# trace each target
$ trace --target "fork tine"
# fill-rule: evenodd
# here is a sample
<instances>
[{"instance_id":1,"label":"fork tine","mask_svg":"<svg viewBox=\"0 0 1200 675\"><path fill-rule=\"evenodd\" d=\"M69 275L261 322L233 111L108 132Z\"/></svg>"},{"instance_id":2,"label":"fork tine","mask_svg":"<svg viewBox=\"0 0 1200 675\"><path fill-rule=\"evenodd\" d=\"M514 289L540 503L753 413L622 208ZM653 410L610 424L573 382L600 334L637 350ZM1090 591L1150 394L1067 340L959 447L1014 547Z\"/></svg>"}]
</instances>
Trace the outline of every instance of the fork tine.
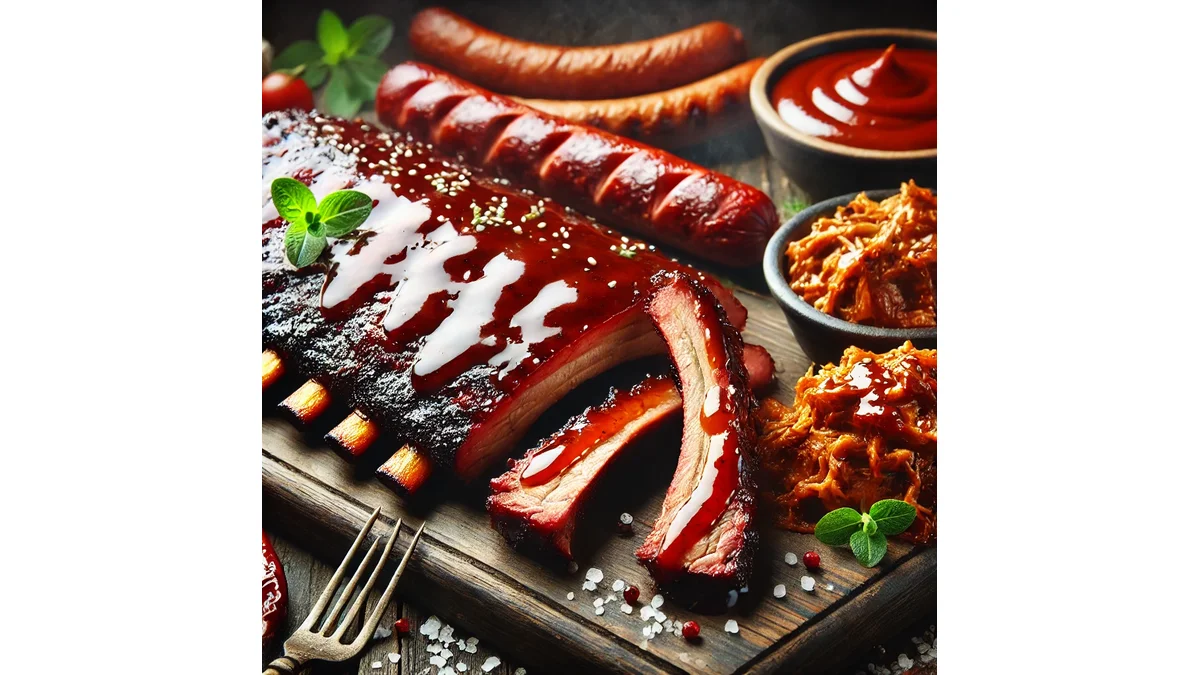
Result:
<instances>
[{"instance_id":1,"label":"fork tine","mask_svg":"<svg viewBox=\"0 0 1200 675\"><path fill-rule=\"evenodd\" d=\"M319 633L327 636L336 623L339 615L348 602L352 594L356 591L358 583L366 569L367 566L371 561L383 537L379 537L374 540L340 596L333 609L321 627ZM353 616L352 612L348 617L348 622Z\"/></svg>"},{"instance_id":2,"label":"fork tine","mask_svg":"<svg viewBox=\"0 0 1200 675\"><path fill-rule=\"evenodd\" d=\"M317 600L305 621L297 632L311 630L324 612L333 594L340 584L346 570L362 542L366 537L380 513L378 506L367 520L350 549L330 580L323 592Z\"/></svg>"},{"instance_id":3,"label":"fork tine","mask_svg":"<svg viewBox=\"0 0 1200 675\"><path fill-rule=\"evenodd\" d=\"M339 641L352 624L353 619L359 612L383 568L386 564L391 550L403 523L402 519L398 518L392 532L383 549L379 560L363 588L356 598L354 603L346 614L346 620L339 625L337 631L331 636L335 641Z\"/></svg>"},{"instance_id":4,"label":"fork tine","mask_svg":"<svg viewBox=\"0 0 1200 675\"><path fill-rule=\"evenodd\" d=\"M379 621L419 540L425 528L425 522L420 527L415 533L398 567L381 596L370 616L364 623L362 628L352 645L353 649L360 650L375 631Z\"/></svg>"}]
</instances>

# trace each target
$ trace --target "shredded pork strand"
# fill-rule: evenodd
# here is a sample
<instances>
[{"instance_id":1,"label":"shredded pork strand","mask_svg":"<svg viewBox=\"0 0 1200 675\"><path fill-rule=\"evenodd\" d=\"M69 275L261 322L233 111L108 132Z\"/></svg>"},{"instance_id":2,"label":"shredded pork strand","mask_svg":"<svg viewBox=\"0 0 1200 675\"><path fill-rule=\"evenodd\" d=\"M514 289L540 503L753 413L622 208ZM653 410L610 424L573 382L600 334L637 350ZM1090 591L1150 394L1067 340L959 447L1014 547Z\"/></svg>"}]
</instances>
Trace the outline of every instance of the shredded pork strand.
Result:
<instances>
[{"instance_id":1,"label":"shredded pork strand","mask_svg":"<svg viewBox=\"0 0 1200 675\"><path fill-rule=\"evenodd\" d=\"M936 386L937 350L918 350L909 343L880 355L850 346L838 365L828 364L815 374L812 367L796 384L796 403L792 409L768 398L755 414L759 429L758 455L768 479L767 495L777 508L777 525L786 529L811 533L820 517L833 509L849 506L865 512L878 499L901 499L917 507L917 519L903 537L920 544L932 543L936 536L936 449L937 441Z\"/></svg>"},{"instance_id":2,"label":"shredded pork strand","mask_svg":"<svg viewBox=\"0 0 1200 675\"><path fill-rule=\"evenodd\" d=\"M821 218L814 222L810 234L788 245L790 287L808 303L821 311L855 323L894 328L929 327L936 324L937 196L910 181L901 186L900 193L876 203L861 193L846 206L838 208L834 216Z\"/></svg>"}]
</instances>

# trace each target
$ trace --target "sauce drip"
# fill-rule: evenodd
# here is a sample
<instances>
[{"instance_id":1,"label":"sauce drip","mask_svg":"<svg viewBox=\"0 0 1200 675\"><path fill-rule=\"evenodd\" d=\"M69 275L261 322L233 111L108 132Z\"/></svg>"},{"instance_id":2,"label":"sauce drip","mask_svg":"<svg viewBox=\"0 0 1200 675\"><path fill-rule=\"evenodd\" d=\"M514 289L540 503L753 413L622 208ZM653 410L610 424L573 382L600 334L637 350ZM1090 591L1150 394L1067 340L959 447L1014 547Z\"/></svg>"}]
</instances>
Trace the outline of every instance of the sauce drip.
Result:
<instances>
[{"instance_id":1,"label":"sauce drip","mask_svg":"<svg viewBox=\"0 0 1200 675\"><path fill-rule=\"evenodd\" d=\"M877 150L900 151L936 148L936 51L899 48L892 44L881 53L876 49L846 51L820 56L800 63L782 77L771 92L772 103L787 124L806 134L849 146Z\"/></svg>"},{"instance_id":2,"label":"sauce drip","mask_svg":"<svg viewBox=\"0 0 1200 675\"><path fill-rule=\"evenodd\" d=\"M671 398L678 396L674 383L670 378L662 377L640 384L629 390L615 391L603 404L589 408L575 419L573 424L547 441L542 450L532 457L520 477L523 486L543 485L566 471L646 412L661 405Z\"/></svg>"}]
</instances>

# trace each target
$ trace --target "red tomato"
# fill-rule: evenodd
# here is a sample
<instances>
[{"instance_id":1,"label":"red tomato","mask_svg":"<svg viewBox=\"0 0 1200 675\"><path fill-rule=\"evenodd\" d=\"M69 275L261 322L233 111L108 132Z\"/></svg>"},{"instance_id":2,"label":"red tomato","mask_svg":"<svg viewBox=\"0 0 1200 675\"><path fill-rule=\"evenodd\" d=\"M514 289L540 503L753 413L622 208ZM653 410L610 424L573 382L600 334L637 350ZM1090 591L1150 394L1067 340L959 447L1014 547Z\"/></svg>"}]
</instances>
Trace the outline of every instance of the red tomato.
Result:
<instances>
[{"instance_id":1,"label":"red tomato","mask_svg":"<svg viewBox=\"0 0 1200 675\"><path fill-rule=\"evenodd\" d=\"M263 114L273 111L297 108L309 110L314 108L314 99L311 91L302 79L283 72L275 72L268 75L262 82L262 92Z\"/></svg>"}]
</instances>

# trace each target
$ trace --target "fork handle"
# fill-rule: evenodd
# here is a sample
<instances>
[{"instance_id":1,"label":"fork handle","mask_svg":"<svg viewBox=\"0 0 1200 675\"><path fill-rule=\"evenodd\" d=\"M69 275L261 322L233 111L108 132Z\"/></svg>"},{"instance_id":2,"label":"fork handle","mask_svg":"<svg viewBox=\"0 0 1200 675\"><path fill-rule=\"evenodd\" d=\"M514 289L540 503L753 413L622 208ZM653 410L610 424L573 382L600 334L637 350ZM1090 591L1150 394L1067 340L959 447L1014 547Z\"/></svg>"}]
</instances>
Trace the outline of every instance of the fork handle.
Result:
<instances>
[{"instance_id":1,"label":"fork handle","mask_svg":"<svg viewBox=\"0 0 1200 675\"><path fill-rule=\"evenodd\" d=\"M303 664L292 657L287 656L283 656L271 662L263 672L263 675L294 675L299 672L300 668Z\"/></svg>"}]
</instances>

